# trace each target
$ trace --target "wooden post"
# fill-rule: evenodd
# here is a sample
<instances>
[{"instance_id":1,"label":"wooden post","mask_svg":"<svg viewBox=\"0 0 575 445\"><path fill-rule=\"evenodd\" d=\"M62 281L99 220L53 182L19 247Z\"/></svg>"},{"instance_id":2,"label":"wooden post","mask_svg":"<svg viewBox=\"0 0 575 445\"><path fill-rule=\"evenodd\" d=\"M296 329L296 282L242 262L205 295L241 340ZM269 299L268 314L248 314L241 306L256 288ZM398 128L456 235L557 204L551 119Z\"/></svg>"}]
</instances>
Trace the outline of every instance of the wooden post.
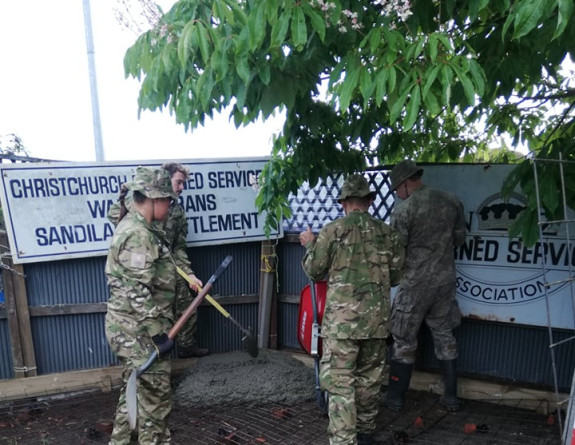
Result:
<instances>
[{"instance_id":1,"label":"wooden post","mask_svg":"<svg viewBox=\"0 0 575 445\"><path fill-rule=\"evenodd\" d=\"M272 318L277 315L272 313L275 286L276 268L277 259L275 249L277 243L267 240L262 242L261 250L260 283L260 295L258 321L258 348L263 349L271 347L270 338L273 338L273 343L277 349L277 323L272 323ZM270 331L273 324L274 332Z\"/></svg>"},{"instance_id":2,"label":"wooden post","mask_svg":"<svg viewBox=\"0 0 575 445\"><path fill-rule=\"evenodd\" d=\"M2 248L2 255L4 287L13 365L15 378L29 377L37 375L36 363L33 345L29 310L26 291L23 265L14 265L13 263L6 231L0 232L0 244Z\"/></svg>"}]
</instances>

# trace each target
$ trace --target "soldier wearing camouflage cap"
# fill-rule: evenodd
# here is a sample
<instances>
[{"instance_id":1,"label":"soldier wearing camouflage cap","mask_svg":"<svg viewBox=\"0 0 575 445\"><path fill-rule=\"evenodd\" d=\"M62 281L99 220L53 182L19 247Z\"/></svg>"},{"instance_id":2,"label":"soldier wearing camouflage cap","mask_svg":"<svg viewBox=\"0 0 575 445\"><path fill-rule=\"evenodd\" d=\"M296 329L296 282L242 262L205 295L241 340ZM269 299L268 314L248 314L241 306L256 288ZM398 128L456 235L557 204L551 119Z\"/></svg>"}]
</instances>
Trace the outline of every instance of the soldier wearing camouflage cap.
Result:
<instances>
[{"instance_id":1,"label":"soldier wearing camouflage cap","mask_svg":"<svg viewBox=\"0 0 575 445\"><path fill-rule=\"evenodd\" d=\"M394 300L390 320L390 326L393 342L391 353L388 390L384 400L386 406L395 410L403 410L405 394L408 389L416 356L418 331L424 319L430 330L434 343L436 356L440 361L443 370L445 391L440 401L450 412L459 410L456 374L457 343L452 330L459 325L461 316L455 295L455 277L454 247L459 246L465 241L465 222L462 203L453 194L428 187L422 183L423 169L410 160L403 160L391 170L391 188L402 201L395 203L391 218L391 224L401 235L405 243L406 252L404 273Z\"/></svg>"},{"instance_id":2,"label":"soldier wearing camouflage cap","mask_svg":"<svg viewBox=\"0 0 575 445\"><path fill-rule=\"evenodd\" d=\"M331 445L354 444L371 445L379 405L382 375L385 361L385 339L388 335L387 322L391 306L390 288L399 282L403 262L404 250L398 234L391 227L368 212L375 195L363 175L350 175L344 182L339 200L343 207L345 216L323 226L316 239L310 228L300 234L300 243L307 249L301 263L307 275L314 281L320 280L329 275L328 287L321 329L323 345L323 352L320 364L320 385L329 395L329 419L328 432Z\"/></svg>"},{"instance_id":3,"label":"soldier wearing camouflage cap","mask_svg":"<svg viewBox=\"0 0 575 445\"><path fill-rule=\"evenodd\" d=\"M154 225L154 221L162 221L167 217L171 201L175 198L168 173L162 169L138 167L133 181L125 184L124 191L132 191L132 204L125 210L125 215L117 225L111 243L105 268L110 292L107 308L105 327L107 341L123 367L123 376L126 383L133 369L141 367L155 348L162 359L156 361L138 380L138 443L170 443L170 434L167 424L167 418L171 410L171 364L167 356L174 344L166 334L174 323L175 279L175 268L170 251L162 241L163 233ZM128 420L125 393L121 393L117 408L110 444L114 445L130 443L131 432Z\"/></svg>"},{"instance_id":4,"label":"soldier wearing camouflage cap","mask_svg":"<svg viewBox=\"0 0 575 445\"><path fill-rule=\"evenodd\" d=\"M176 318L180 317L195 297L189 290L199 292L203 283L195 274L191 267L190 260L188 256L186 241L188 233L188 223L184 210L176 198L170 205L170 209L167 218L159 223L159 227L163 230L165 243L169 246L176 264L189 278L189 283L176 273L176 302L175 306ZM179 358L199 357L209 355L209 349L198 347L196 343L197 321L196 311L181 328L177 337L177 352ZM189 169L181 164L173 162L169 162L162 165L162 169L168 172L175 197L180 196L190 173ZM129 190L125 187L118 201L110 208L107 217L115 226L126 212L127 208L131 205L131 195L128 195Z\"/></svg>"}]
</instances>

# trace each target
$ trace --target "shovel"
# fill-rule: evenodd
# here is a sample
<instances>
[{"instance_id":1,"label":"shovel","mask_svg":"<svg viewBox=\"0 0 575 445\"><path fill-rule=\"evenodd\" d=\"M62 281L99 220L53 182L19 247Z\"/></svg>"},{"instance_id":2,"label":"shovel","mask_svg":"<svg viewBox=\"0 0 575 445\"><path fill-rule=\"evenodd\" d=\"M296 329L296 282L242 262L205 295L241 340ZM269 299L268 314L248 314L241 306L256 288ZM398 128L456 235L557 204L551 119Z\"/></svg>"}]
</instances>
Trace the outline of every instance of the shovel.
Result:
<instances>
[{"instance_id":1,"label":"shovel","mask_svg":"<svg viewBox=\"0 0 575 445\"><path fill-rule=\"evenodd\" d=\"M135 429L137 421L137 380L158 358L158 353L155 349L145 363L138 368L133 370L129 378L126 389L126 400L128 419L131 431ZM207 283L169 331L167 336L173 341L180 330L204 299L215 282L228 266L232 260L232 256L227 256L215 272L210 278Z\"/></svg>"},{"instance_id":2,"label":"shovel","mask_svg":"<svg viewBox=\"0 0 575 445\"><path fill-rule=\"evenodd\" d=\"M239 322L232 317L230 313L217 302L214 298L207 294L204 298L213 306L226 318L242 331L245 335L242 340L244 344L245 348L251 357L257 358L258 354L258 350L257 341L250 331L242 326ZM189 283L191 283L191 279L180 267L176 266L177 271L179 275L183 278Z\"/></svg>"}]
</instances>

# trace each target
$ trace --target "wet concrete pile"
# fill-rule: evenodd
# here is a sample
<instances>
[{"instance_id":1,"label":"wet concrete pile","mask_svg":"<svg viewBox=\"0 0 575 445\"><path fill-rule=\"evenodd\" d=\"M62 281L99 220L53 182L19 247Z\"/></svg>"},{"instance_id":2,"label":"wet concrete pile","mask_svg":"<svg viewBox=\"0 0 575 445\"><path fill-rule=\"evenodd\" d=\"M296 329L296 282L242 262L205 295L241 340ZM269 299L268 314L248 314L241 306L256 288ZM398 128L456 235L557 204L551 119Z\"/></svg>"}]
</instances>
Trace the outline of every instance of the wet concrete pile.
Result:
<instances>
[{"instance_id":1,"label":"wet concrete pile","mask_svg":"<svg viewBox=\"0 0 575 445\"><path fill-rule=\"evenodd\" d=\"M315 382L314 371L303 363L288 354L270 350L261 350L257 358L253 358L244 352L217 354L203 357L181 375L175 384L173 402L180 406L197 409L225 405L229 406L248 405L279 404L290 406L313 399L315 395Z\"/></svg>"}]
</instances>

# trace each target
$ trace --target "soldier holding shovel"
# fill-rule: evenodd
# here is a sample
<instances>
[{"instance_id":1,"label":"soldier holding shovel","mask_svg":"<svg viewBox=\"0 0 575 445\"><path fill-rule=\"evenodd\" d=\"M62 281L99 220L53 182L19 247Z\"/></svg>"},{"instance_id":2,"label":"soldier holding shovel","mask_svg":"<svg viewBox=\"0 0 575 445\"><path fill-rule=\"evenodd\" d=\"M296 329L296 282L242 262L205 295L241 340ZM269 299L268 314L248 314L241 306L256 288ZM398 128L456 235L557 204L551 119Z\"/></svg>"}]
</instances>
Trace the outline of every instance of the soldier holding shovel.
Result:
<instances>
[{"instance_id":1,"label":"soldier holding shovel","mask_svg":"<svg viewBox=\"0 0 575 445\"><path fill-rule=\"evenodd\" d=\"M138 392L139 427L138 432L139 444L166 444L170 442L170 434L167 424L167 418L171 410L171 364L167 356L173 346L173 341L166 334L174 323L174 312L176 273L170 250L161 240L162 235L153 223L167 218L171 202L177 198L173 192L169 174L166 170L138 167L133 181L124 186L133 193L130 208L121 208L125 215L118 224L113 236L105 268L110 290L105 326L108 343L124 368L123 377L126 385L133 369L145 363L151 351L155 350L162 359L155 361L148 371L140 377ZM110 445L129 445L131 434L126 403L125 386L119 400Z\"/></svg>"}]
</instances>

